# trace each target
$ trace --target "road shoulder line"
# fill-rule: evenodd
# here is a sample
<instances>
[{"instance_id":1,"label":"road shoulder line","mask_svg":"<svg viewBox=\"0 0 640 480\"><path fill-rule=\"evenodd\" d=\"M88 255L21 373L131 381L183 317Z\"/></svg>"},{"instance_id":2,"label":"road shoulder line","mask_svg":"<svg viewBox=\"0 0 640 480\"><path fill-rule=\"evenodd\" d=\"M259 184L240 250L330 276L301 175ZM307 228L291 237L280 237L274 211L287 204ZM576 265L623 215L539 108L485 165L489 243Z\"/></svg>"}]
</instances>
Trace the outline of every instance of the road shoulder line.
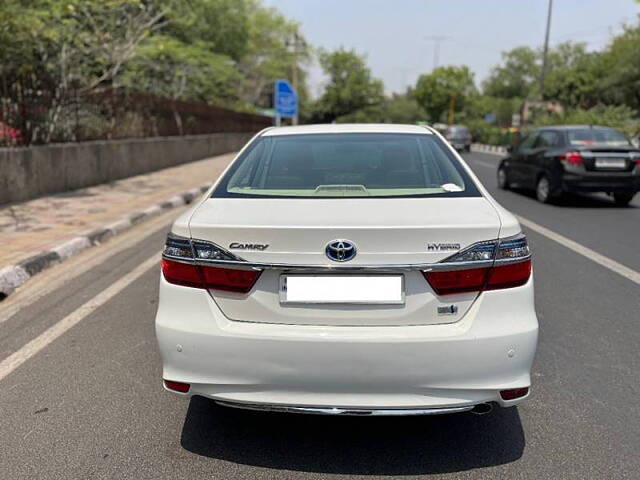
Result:
<instances>
[{"instance_id":1,"label":"road shoulder line","mask_svg":"<svg viewBox=\"0 0 640 480\"><path fill-rule=\"evenodd\" d=\"M161 252L156 252L141 264L104 290L58 322L0 362L0 381L1 381L47 346L111 299L152 268L158 264Z\"/></svg>"},{"instance_id":2,"label":"road shoulder line","mask_svg":"<svg viewBox=\"0 0 640 480\"><path fill-rule=\"evenodd\" d=\"M616 273L640 285L640 273L618 262L576 242L541 225L517 215L515 216L522 225L562 245L571 250Z\"/></svg>"}]
</instances>

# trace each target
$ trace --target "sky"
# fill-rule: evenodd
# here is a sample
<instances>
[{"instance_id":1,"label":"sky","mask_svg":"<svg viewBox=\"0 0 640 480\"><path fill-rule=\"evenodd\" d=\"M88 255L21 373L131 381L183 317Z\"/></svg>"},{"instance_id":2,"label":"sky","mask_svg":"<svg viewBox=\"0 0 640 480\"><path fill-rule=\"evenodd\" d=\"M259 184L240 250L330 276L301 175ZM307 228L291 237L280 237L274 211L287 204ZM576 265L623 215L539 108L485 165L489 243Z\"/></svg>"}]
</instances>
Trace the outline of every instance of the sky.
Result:
<instances>
[{"instance_id":1,"label":"sky","mask_svg":"<svg viewBox=\"0 0 640 480\"><path fill-rule=\"evenodd\" d=\"M434 66L434 37L445 37L440 41L438 65L467 65L474 73L478 85L501 59L501 52L522 45L537 47L543 45L548 4L547 0L265 0L265 4L275 7L288 17L300 23L302 35L314 46L332 50L339 47L352 48L365 56L374 76L384 81L387 92L404 92L407 86L415 83L420 74L429 72ZM554 0L550 38L551 45L568 40L585 42L591 50L601 49L607 44L612 34L620 32L622 23L635 23L640 13L640 4L633 0ZM311 95L319 96L325 79L318 64L308 67Z\"/></svg>"}]
</instances>

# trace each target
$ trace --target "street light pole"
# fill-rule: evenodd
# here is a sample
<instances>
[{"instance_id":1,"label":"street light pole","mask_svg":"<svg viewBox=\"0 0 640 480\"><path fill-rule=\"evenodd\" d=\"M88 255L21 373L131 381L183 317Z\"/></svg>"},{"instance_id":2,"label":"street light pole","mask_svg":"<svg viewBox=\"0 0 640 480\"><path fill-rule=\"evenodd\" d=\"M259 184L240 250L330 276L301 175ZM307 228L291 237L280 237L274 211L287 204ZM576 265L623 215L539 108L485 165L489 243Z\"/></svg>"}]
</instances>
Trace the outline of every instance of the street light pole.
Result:
<instances>
[{"instance_id":1,"label":"street light pole","mask_svg":"<svg viewBox=\"0 0 640 480\"><path fill-rule=\"evenodd\" d=\"M546 28L545 41L543 51L542 65L540 83L540 94L541 100L544 100L545 80L547 65L548 46L549 42L551 20L552 12L552 8L553 0L549 0L548 9L547 21Z\"/></svg>"},{"instance_id":2,"label":"street light pole","mask_svg":"<svg viewBox=\"0 0 640 480\"><path fill-rule=\"evenodd\" d=\"M439 60L440 46L441 42L447 40L449 37L441 35L434 35L430 36L427 36L423 38L434 42L433 71L438 67Z\"/></svg>"},{"instance_id":3,"label":"street light pole","mask_svg":"<svg viewBox=\"0 0 640 480\"><path fill-rule=\"evenodd\" d=\"M293 34L293 40L291 44L293 48L292 80L292 85L298 97L298 104L299 100L298 80L299 76L298 67L298 60L300 52L299 49L304 47L305 45L304 41L300 37L298 31L297 25ZM292 124L297 125L299 121L297 113L292 119Z\"/></svg>"}]
</instances>

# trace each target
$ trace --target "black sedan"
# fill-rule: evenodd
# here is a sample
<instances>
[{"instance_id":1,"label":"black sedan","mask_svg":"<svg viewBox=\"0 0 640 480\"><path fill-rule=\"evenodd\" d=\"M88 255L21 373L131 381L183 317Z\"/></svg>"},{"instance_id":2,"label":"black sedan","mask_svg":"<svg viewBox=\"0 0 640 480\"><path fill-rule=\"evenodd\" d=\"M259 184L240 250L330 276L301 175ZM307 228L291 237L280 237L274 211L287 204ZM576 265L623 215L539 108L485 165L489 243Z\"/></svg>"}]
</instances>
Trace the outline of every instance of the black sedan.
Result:
<instances>
[{"instance_id":1,"label":"black sedan","mask_svg":"<svg viewBox=\"0 0 640 480\"><path fill-rule=\"evenodd\" d=\"M505 189L513 187L531 189L535 190L538 200L544 203L549 203L560 198L564 192L605 192L612 195L617 205L626 206L640 189L640 149L634 147L624 134L612 128L586 125L575 126L553 126L541 128L531 132L515 147L509 149L509 156L501 161L497 174L499 187Z\"/></svg>"}]
</instances>

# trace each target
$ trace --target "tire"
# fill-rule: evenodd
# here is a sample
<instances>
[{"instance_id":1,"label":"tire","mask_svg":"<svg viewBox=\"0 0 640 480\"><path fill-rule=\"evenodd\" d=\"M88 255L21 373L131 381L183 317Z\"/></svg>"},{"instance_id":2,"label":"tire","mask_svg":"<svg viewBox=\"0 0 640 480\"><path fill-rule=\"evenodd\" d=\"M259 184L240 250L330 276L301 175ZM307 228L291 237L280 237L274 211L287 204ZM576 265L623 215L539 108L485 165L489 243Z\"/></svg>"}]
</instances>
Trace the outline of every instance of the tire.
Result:
<instances>
[{"instance_id":1,"label":"tire","mask_svg":"<svg viewBox=\"0 0 640 480\"><path fill-rule=\"evenodd\" d=\"M629 202L630 203L634 196L634 194L630 193L614 193L613 196L615 204L622 207L628 206Z\"/></svg>"},{"instance_id":2,"label":"tire","mask_svg":"<svg viewBox=\"0 0 640 480\"><path fill-rule=\"evenodd\" d=\"M504 166L500 166L498 169L497 174L497 180L498 188L505 190L506 190L510 189L510 185L506 168Z\"/></svg>"},{"instance_id":3,"label":"tire","mask_svg":"<svg viewBox=\"0 0 640 480\"><path fill-rule=\"evenodd\" d=\"M553 203L555 198L552 192L552 188L549 180L546 175L541 175L536 184L536 188L535 192L537 200L542 203L547 204Z\"/></svg>"}]
</instances>

